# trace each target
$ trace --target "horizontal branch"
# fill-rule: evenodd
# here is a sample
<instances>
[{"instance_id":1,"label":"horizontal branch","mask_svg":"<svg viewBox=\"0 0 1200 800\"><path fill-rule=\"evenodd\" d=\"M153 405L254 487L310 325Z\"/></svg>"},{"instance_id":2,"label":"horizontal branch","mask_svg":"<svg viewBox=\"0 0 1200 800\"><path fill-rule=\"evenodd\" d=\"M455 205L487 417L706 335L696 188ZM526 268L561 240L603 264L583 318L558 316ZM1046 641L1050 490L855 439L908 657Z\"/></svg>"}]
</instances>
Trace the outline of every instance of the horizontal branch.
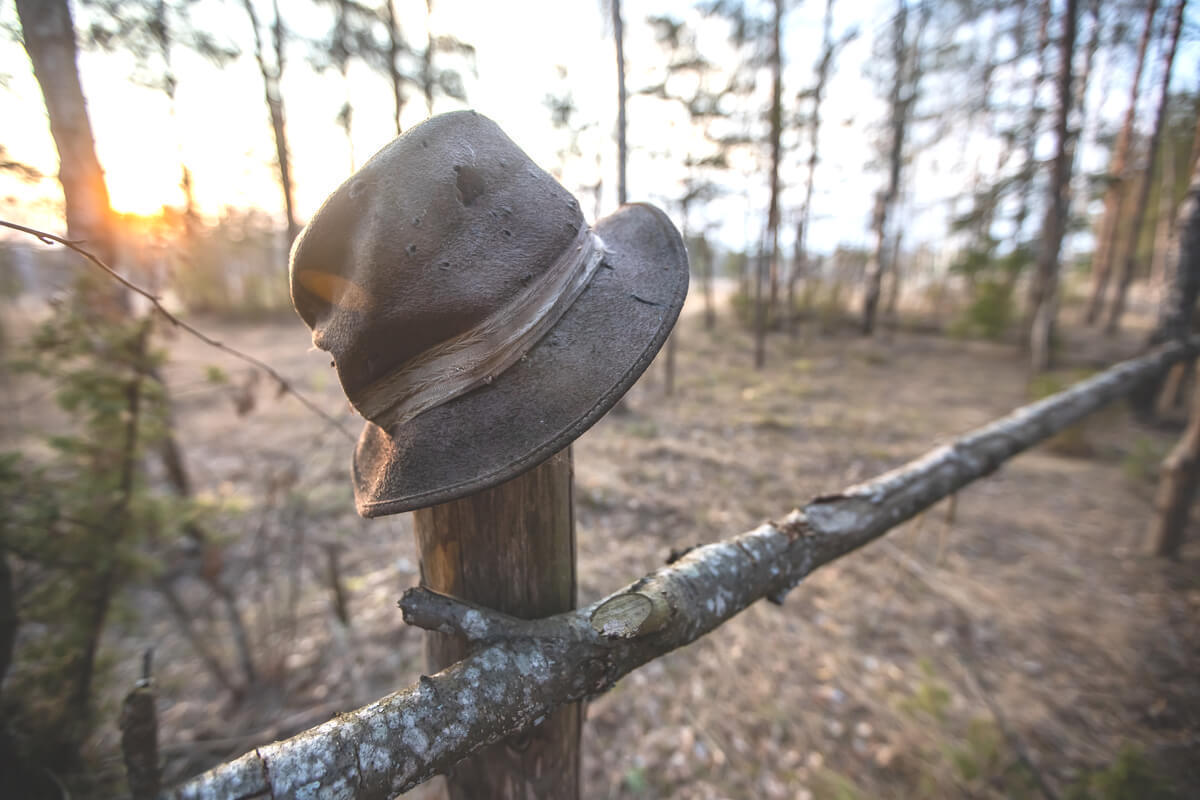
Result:
<instances>
[{"instance_id":1,"label":"horizontal branch","mask_svg":"<svg viewBox=\"0 0 1200 800\"><path fill-rule=\"evenodd\" d=\"M470 657L416 684L285 741L267 745L188 781L163 796L174 799L283 797L390 798L446 770L481 747L539 723L556 707L600 692L637 667L701 637L764 596L778 600L815 569L867 543L973 481L994 471L1007 459L1062 430L1196 352L1197 341L1172 344L1116 366L1061 393L1025 407L897 469L835 495L820 497L784 518L723 541L690 550L670 564L588 607L540 620L520 620L417 588L408 591L400 602L407 621L428 629L459 633L480 648Z\"/></svg>"}]
</instances>

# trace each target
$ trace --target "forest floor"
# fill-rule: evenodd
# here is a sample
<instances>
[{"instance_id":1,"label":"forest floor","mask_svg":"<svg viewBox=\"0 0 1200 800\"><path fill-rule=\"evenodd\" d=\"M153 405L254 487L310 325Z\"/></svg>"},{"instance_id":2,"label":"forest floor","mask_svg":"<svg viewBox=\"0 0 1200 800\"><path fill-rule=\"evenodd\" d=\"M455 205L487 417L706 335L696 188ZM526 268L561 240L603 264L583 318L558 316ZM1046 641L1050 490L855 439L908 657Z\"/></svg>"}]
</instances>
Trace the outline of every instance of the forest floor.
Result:
<instances>
[{"instance_id":1,"label":"forest floor","mask_svg":"<svg viewBox=\"0 0 1200 800\"><path fill-rule=\"evenodd\" d=\"M1064 797L1077 785L1130 780L1142 797L1161 780L1182 797L1200 794L1200 527L1175 563L1144 555L1157 466L1179 433L1135 427L1123 408L1102 411L1066 438L1028 453L869 546L818 571L778 606L759 603L700 641L648 665L588 704L584 737L584 798L713 798L1038 797L1037 779ZM1032 399L1025 363L1013 346L896 331L866 341L847 330L771 336L764 370L751 368L751 337L724 314L710 332L694 312L679 323L675 393L665 397L662 358L629 394L630 413L607 416L575 444L580 604L599 598L662 564L670 551L728 536L905 462ZM194 477L228 542L221 567L240 590L262 688L235 706L197 662L153 591L137 592L139 610L113 628L108 642L117 659L114 698L135 679L141 646L155 645L166 778L174 780L412 683L422 671L421 632L403 625L395 600L418 576L409 516L365 522L353 513L348 472L352 443L288 397L247 377L249 370L188 337L168 341L178 432ZM201 319L200 327L270 363L357 431L325 354L310 350L307 330L296 320L239 324ZM1091 346L1076 332L1067 342L1059 386L1137 349L1136 336ZM206 632L234 664L225 625L199 582L185 592ZM338 621L328 589L326 556L335 549L348 594L349 626ZM212 382L218 364L229 381Z\"/></svg>"}]
</instances>

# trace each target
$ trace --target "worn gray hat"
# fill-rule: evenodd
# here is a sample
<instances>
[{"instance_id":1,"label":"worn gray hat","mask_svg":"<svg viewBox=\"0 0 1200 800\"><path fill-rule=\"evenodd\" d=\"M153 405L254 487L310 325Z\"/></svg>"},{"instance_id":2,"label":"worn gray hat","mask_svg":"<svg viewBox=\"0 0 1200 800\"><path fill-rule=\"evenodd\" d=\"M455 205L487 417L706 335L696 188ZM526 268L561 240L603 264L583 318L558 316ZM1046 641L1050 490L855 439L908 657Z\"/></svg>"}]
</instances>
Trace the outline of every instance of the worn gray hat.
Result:
<instances>
[{"instance_id":1,"label":"worn gray hat","mask_svg":"<svg viewBox=\"0 0 1200 800\"><path fill-rule=\"evenodd\" d=\"M678 232L664 213L647 204L629 204L589 229L574 198L512 142L493 121L470 111L434 116L388 144L328 198L293 245L290 285L295 308L312 330L314 345L331 353L346 396L367 420L354 457L353 476L358 513L369 518L445 502L497 485L536 465L574 440L611 408L650 364L678 316L688 285L687 256Z\"/></svg>"}]
</instances>

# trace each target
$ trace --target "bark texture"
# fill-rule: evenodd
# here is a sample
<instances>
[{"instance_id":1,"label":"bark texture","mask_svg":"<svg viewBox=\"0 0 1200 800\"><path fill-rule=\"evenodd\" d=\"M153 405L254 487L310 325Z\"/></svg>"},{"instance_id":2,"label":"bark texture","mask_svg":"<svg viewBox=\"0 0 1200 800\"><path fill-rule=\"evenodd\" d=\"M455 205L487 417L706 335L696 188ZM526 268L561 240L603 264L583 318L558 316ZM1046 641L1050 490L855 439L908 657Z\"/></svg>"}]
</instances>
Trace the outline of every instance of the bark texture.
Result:
<instances>
[{"instance_id":1,"label":"bark texture","mask_svg":"<svg viewBox=\"0 0 1200 800\"><path fill-rule=\"evenodd\" d=\"M975 480L991 473L1008 459L1073 424L1200 349L1198 341L1172 343L1137 359L1123 362L1063 392L1024 407L888 473L834 495L815 498L801 510L737 536L689 551L677 560L588 607L542 619L522 620L419 588L409 590L400 602L407 622L467 639L473 654L430 678L288 740L267 745L203 774L164 794L163 798L199 798L320 796L331 800L389 798L443 772L482 747L543 721L557 708L602 691L639 666L703 636L763 596L778 601L815 569L864 545Z\"/></svg>"},{"instance_id":2,"label":"bark texture","mask_svg":"<svg viewBox=\"0 0 1200 800\"><path fill-rule=\"evenodd\" d=\"M274 62L270 63L266 57L262 31L253 0L242 0L253 29L254 53L263 81L264 97L268 109L276 152L277 167L285 209L288 242L289 246L299 232L300 227L296 219L293 187L287 138L284 103L281 91L281 84L285 63L284 42L285 32L277 0L273 4L274 20L271 28Z\"/></svg>"},{"instance_id":3,"label":"bark texture","mask_svg":"<svg viewBox=\"0 0 1200 800\"><path fill-rule=\"evenodd\" d=\"M1156 500L1156 512L1150 527L1149 543L1151 552L1158 556L1177 557L1184 540L1197 487L1200 482L1200 391L1193 391L1192 407L1188 426L1181 439L1163 462Z\"/></svg>"},{"instance_id":4,"label":"bark texture","mask_svg":"<svg viewBox=\"0 0 1200 800\"><path fill-rule=\"evenodd\" d=\"M917 99L921 74L921 40L930 12L923 4L918 8L918 25L911 44L907 40L908 0L900 0L895 18L892 49L894 76L889 98L889 120L890 136L887 160L889 166L887 186L877 198L873 219L873 232L874 242L866 265L865 286L861 323L861 332L868 336L873 333L881 294L883 274L886 268L885 257L889 219L899 196L908 128Z\"/></svg>"},{"instance_id":5,"label":"bark texture","mask_svg":"<svg viewBox=\"0 0 1200 800\"><path fill-rule=\"evenodd\" d=\"M1161 289L1166 281L1167 268L1166 263L1177 208L1174 199L1177 176L1175 147L1171 137L1167 135L1162 142L1161 175L1159 186L1159 205L1153 238L1150 274L1150 285L1155 289Z\"/></svg>"},{"instance_id":6,"label":"bark texture","mask_svg":"<svg viewBox=\"0 0 1200 800\"><path fill-rule=\"evenodd\" d=\"M1175 233L1170 242L1167 255L1168 285L1163 293L1156 326L1149 338L1148 345L1152 347L1171 340L1186 340L1190 333L1197 300L1200 295L1200 160L1194 166L1187 194L1180 205L1175 226ZM1161 376L1131 394L1130 400L1135 415L1147 420L1153 417L1163 381ZM1176 372L1183 365L1177 365L1172 372L1175 377L1175 388L1170 381L1167 386L1173 396L1177 391L1177 384L1184 377L1182 371ZM1175 405L1171 396L1170 405Z\"/></svg>"},{"instance_id":7,"label":"bark texture","mask_svg":"<svg viewBox=\"0 0 1200 800\"><path fill-rule=\"evenodd\" d=\"M1073 64L1078 16L1078 0L1068 0L1063 14L1060 50L1060 64L1056 84L1057 104L1055 122L1056 151L1053 162L1037 268L1032 282L1029 339L1032 372L1047 370L1051 363L1051 350L1058 307L1061 245L1066 230L1072 162L1069 122L1073 99Z\"/></svg>"},{"instance_id":8,"label":"bark texture","mask_svg":"<svg viewBox=\"0 0 1200 800\"><path fill-rule=\"evenodd\" d=\"M806 164L804 197L796 227L795 256L789 277L787 307L784 318L789 335L795 336L796 331L795 291L797 282L807 272L808 260L806 241L812 210L816 168L819 162L819 136L821 124L821 108L835 53L834 43L832 37L832 24L834 0L826 0L823 22L822 53L817 65L817 78L812 93L812 110L808 128L809 142L809 154Z\"/></svg>"},{"instance_id":9,"label":"bark texture","mask_svg":"<svg viewBox=\"0 0 1200 800\"><path fill-rule=\"evenodd\" d=\"M117 250L109 197L102 170L95 151L94 138L78 73L76 43L73 22L67 0L17 0L16 6L21 25L23 41L44 98L51 131L60 159L59 178L64 194L68 238L87 246L97 257L109 263L115 263Z\"/></svg>"},{"instance_id":10,"label":"bark texture","mask_svg":"<svg viewBox=\"0 0 1200 800\"><path fill-rule=\"evenodd\" d=\"M767 235L770 261L769 272L769 309L776 309L779 297L779 254L780 194L781 189L780 172L782 147L783 110L782 106L783 78L781 35L784 12L784 0L774 0L771 28L771 46L769 60L772 77L772 101L769 115L771 160L767 222ZM762 339L765 339L765 330L759 329L758 334L760 341L756 349L756 366L762 367L764 355Z\"/></svg>"},{"instance_id":11,"label":"bark texture","mask_svg":"<svg viewBox=\"0 0 1200 800\"><path fill-rule=\"evenodd\" d=\"M387 70L393 97L393 107L395 131L397 135L402 134L401 115L406 100L403 89L404 79L400 66L400 57L405 50L395 0L387 0L383 11L388 33Z\"/></svg>"},{"instance_id":12,"label":"bark texture","mask_svg":"<svg viewBox=\"0 0 1200 800\"><path fill-rule=\"evenodd\" d=\"M1180 205L1176 222L1176 233L1168 247L1167 266L1170 283L1163 295L1157 323L1148 343L1152 346L1174 339L1186 339L1190 332L1197 299L1200 294L1200 160L1194 165L1187 193Z\"/></svg>"},{"instance_id":13,"label":"bark texture","mask_svg":"<svg viewBox=\"0 0 1200 800\"><path fill-rule=\"evenodd\" d=\"M569 448L533 469L497 487L461 499L414 512L414 526L421 563L422 587L521 619L548 617L574 608L576 588L571 454ZM558 709L533 729L486 748L450 769L445 784L450 800L471 800L475 798L565 800L579 797L580 706L573 704ZM432 673L454 664L471 654L471 644L463 634L433 631L426 637L426 663Z\"/></svg>"},{"instance_id":14,"label":"bark texture","mask_svg":"<svg viewBox=\"0 0 1200 800\"><path fill-rule=\"evenodd\" d=\"M1093 324L1099 316L1111 274L1113 254L1117 244L1118 230L1126 193L1126 170L1143 70L1157 6L1157 0L1148 0L1129 97L1122 125L1115 143L1109 168L1108 184L1104 194L1104 208L1096 238L1096 247L1092 265L1092 290L1085 318L1087 323Z\"/></svg>"},{"instance_id":15,"label":"bark texture","mask_svg":"<svg viewBox=\"0 0 1200 800\"><path fill-rule=\"evenodd\" d=\"M1037 69L1030 80L1028 114L1021 146L1024 163L1020 172L1016 177L1016 192L1018 200L1018 207L1014 217L1014 237L1019 243L1024 241L1024 232L1032 203L1033 185L1038 166L1036 154L1037 142L1041 132L1041 124L1044 113L1044 106L1039 99L1048 73L1047 54L1049 47L1049 26L1052 15L1052 0L1043 0L1040 6L1036 50ZM1023 31L1017 45L1017 52L1023 52Z\"/></svg>"},{"instance_id":16,"label":"bark texture","mask_svg":"<svg viewBox=\"0 0 1200 800\"><path fill-rule=\"evenodd\" d=\"M1139 234L1145 219L1151 191L1153 166L1166 122L1166 116L1172 70L1182 28L1185 0L1178 0L1172 14L1170 40L1166 51L1163 56L1162 81L1155 123L1147 148L1145 164L1132 219L1120 276L1105 325L1105 332L1110 335L1116 332L1125 308L1129 288L1132 282L1137 263L1137 249Z\"/></svg>"},{"instance_id":17,"label":"bark texture","mask_svg":"<svg viewBox=\"0 0 1200 800\"><path fill-rule=\"evenodd\" d=\"M618 92L618 113L617 134L618 156L618 205L624 205L627 201L626 169L627 157L626 126L626 105L627 95L625 79L625 70L623 24L620 0L611 0L612 21L616 52L616 61Z\"/></svg>"}]
</instances>

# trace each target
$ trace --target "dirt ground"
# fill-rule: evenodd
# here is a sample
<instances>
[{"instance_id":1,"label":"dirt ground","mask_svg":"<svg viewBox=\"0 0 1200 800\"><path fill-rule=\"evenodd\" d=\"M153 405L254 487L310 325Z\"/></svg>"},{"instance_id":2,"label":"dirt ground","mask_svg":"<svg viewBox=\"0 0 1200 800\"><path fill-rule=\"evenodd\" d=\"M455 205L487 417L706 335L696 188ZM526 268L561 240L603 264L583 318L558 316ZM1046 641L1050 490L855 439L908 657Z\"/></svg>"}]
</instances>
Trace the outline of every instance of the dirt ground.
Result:
<instances>
[{"instance_id":1,"label":"dirt ground","mask_svg":"<svg viewBox=\"0 0 1200 800\"><path fill-rule=\"evenodd\" d=\"M1118 761L1173 785L1176 797L1200 796L1200 544L1196 530L1177 563L1143 555L1158 462L1179 434L1134 427L1120 408L1093 417L1067 448L1035 450L875 543L815 573L779 607L760 603L701 641L639 670L588 705L584 739L584 798L1038 797L1037 779L1063 797L1071 786ZM899 332L870 339L805 327L795 340L779 333L770 340L765 371L751 369L751 339L725 315L712 332L691 312L677 330L678 373L674 395L665 398L661 359L630 394L631 413L606 417L574 445L581 604L604 595L660 565L671 550L732 535L916 456L1029 400L1024 362L1011 346ZM155 593L145 589L133 599L141 612L115 626L109 642L118 659L114 697L135 678L140 647L156 646L163 748L171 781L414 682L421 670L421 632L404 626L394 601L418 576L408 515L367 522L353 513L348 473L352 444L289 397L247 377L248 369L186 337L169 341L168 379L174 390L179 435L196 484L216 509L210 520L230 541L221 566L240 589L263 688L235 706L197 662ZM357 432L326 355L309 349L307 331L297 320L250 324L197 320L206 331L269 362ZM230 636L199 582L185 594L231 666ZM1137 350L1132 337L1100 352L1070 345L1064 384L1098 361ZM349 598L349 627L334 615L325 571L336 550ZM209 366L219 365L231 382L206 381Z\"/></svg>"}]
</instances>

